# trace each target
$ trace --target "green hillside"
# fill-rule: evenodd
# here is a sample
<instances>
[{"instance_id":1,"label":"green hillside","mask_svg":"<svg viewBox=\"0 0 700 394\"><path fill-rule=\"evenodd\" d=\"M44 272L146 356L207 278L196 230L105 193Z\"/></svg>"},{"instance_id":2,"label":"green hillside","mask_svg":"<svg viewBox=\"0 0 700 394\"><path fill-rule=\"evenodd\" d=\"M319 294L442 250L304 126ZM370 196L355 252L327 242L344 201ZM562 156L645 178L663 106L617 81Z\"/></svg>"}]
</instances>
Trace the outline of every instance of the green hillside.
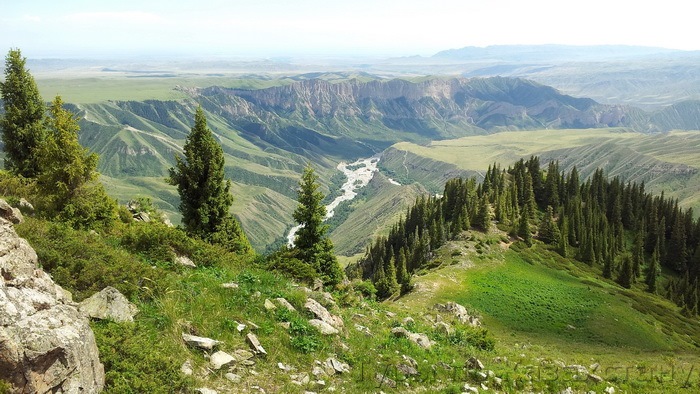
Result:
<instances>
[{"instance_id":1,"label":"green hillside","mask_svg":"<svg viewBox=\"0 0 700 394\"><path fill-rule=\"evenodd\" d=\"M676 197L683 207L694 207L696 213L700 207L700 162L696 150L700 143L700 133L691 131L659 134L644 134L631 132L625 129L592 129L588 130L546 130L522 132L505 132L482 136L472 136L454 140L436 141L426 145L399 142L386 152L389 158L382 163L390 173L409 174L409 179L440 179L449 167L454 172L461 171L469 176L476 174L479 178L483 178L483 173L492 163L507 163L534 155L539 155L545 164L551 160L558 161L562 170L568 171L575 165L583 177L590 176L597 167L603 169L608 177L620 176L624 181L639 182L644 181L648 190ZM414 175L405 168L418 168Z\"/></svg>"}]
</instances>

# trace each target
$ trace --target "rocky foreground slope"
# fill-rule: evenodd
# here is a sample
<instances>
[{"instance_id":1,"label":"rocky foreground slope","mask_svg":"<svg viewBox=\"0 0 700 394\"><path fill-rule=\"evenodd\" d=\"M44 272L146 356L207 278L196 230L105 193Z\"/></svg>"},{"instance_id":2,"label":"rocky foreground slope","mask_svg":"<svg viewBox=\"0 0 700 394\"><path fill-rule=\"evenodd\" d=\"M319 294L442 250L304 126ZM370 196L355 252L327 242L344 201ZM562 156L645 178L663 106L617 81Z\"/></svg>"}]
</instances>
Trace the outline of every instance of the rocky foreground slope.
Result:
<instances>
[{"instance_id":1,"label":"rocky foreground slope","mask_svg":"<svg viewBox=\"0 0 700 394\"><path fill-rule=\"evenodd\" d=\"M11 221L18 222L21 216L17 210L10 208L5 201L0 201L0 380L9 384L12 393L98 393L104 385L104 370L99 358L95 338L86 318L78 310L77 304L72 302L71 294L53 282L49 275L37 266L37 254L29 244L15 233Z\"/></svg>"}]
</instances>

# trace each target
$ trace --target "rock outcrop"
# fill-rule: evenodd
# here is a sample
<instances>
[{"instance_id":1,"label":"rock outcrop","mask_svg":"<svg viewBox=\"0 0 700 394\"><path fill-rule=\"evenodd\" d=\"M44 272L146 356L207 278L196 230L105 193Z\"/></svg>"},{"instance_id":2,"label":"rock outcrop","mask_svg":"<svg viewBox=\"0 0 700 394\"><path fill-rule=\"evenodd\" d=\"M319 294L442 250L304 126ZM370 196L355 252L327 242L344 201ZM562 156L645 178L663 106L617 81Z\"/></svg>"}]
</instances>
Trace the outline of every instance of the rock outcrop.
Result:
<instances>
[{"instance_id":1,"label":"rock outcrop","mask_svg":"<svg viewBox=\"0 0 700 394\"><path fill-rule=\"evenodd\" d=\"M24 239L18 237L9 221L2 217L0 221L0 379L8 382L13 393L97 393L104 387L104 368L100 362L94 335L86 319L79 311L70 294L52 281L48 274L38 268L36 253Z\"/></svg>"}]
</instances>

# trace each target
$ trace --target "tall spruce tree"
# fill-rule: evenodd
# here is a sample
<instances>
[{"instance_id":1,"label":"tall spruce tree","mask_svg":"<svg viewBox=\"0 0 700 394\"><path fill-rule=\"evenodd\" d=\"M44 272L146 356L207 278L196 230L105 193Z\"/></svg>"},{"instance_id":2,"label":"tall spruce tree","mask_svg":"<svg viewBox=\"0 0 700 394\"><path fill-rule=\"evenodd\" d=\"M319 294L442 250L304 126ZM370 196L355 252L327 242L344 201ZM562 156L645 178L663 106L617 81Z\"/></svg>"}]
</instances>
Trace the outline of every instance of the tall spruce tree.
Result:
<instances>
[{"instance_id":1,"label":"tall spruce tree","mask_svg":"<svg viewBox=\"0 0 700 394\"><path fill-rule=\"evenodd\" d=\"M633 267L632 256L626 252L620 255L620 271L618 275L617 282L625 288L631 288L633 281Z\"/></svg>"},{"instance_id":2,"label":"tall spruce tree","mask_svg":"<svg viewBox=\"0 0 700 394\"><path fill-rule=\"evenodd\" d=\"M78 138L79 126L76 116L64 108L62 98L58 95L52 103L44 127L47 132L41 145L37 148L36 155L39 171L36 184L40 194L38 202L45 214L69 222L75 227L89 228L96 224L107 225L116 218L116 202L108 197L101 183L97 181L99 174L96 170L99 157L81 145Z\"/></svg>"},{"instance_id":3,"label":"tall spruce tree","mask_svg":"<svg viewBox=\"0 0 700 394\"><path fill-rule=\"evenodd\" d=\"M296 234L293 247L299 252L301 259L310 264L321 276L325 284L334 285L340 282L344 276L333 250L333 244L326 235L327 225L323 224L326 213L326 209L322 202L324 196L319 190L318 177L309 163L305 168L300 183L298 193L298 205L292 216L300 226ZM394 281L396 280L394 271Z\"/></svg>"},{"instance_id":4,"label":"tall spruce tree","mask_svg":"<svg viewBox=\"0 0 700 394\"><path fill-rule=\"evenodd\" d=\"M236 220L229 212L234 197L229 193L231 182L225 179L223 150L208 127L203 109L199 106L195 113L194 125L186 140L184 147L184 158L176 155L176 166L170 169L170 183L176 186L181 200L179 208L182 215L182 222L186 231L190 234L224 246L233 251L247 251L251 249L247 239Z\"/></svg>"},{"instance_id":5,"label":"tall spruce tree","mask_svg":"<svg viewBox=\"0 0 700 394\"><path fill-rule=\"evenodd\" d=\"M5 69L5 81L0 83L1 98L4 104L5 113L0 120L0 126L6 155L4 163L6 169L15 174L28 178L35 178L39 172L39 165L37 159L38 148L42 145L45 135L45 131L43 122L45 107L34 79L26 68L26 59L22 57L20 49L11 49L6 56Z\"/></svg>"},{"instance_id":6,"label":"tall spruce tree","mask_svg":"<svg viewBox=\"0 0 700 394\"><path fill-rule=\"evenodd\" d=\"M645 282L647 285L648 291L652 293L656 293L658 288L658 277L661 271L660 266L660 259L658 243L657 242L657 246L653 251L651 259L646 269Z\"/></svg>"}]
</instances>

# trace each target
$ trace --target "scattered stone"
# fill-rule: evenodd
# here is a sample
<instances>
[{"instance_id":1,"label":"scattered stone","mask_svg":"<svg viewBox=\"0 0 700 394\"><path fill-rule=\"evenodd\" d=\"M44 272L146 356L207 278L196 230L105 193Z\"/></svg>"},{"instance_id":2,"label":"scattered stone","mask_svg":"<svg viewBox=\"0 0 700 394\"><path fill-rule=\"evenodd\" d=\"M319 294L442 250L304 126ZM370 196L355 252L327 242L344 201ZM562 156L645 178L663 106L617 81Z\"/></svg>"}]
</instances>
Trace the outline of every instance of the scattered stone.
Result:
<instances>
[{"instance_id":1,"label":"scattered stone","mask_svg":"<svg viewBox=\"0 0 700 394\"><path fill-rule=\"evenodd\" d=\"M214 346L218 346L221 342L210 338L195 336L183 333L182 334L182 338L185 343L190 346L196 347L205 350L212 350Z\"/></svg>"},{"instance_id":2,"label":"scattered stone","mask_svg":"<svg viewBox=\"0 0 700 394\"><path fill-rule=\"evenodd\" d=\"M236 326L236 330L240 333L244 331L245 330L247 326L244 324L240 323L236 321L233 321L233 322Z\"/></svg>"},{"instance_id":3,"label":"scattered stone","mask_svg":"<svg viewBox=\"0 0 700 394\"><path fill-rule=\"evenodd\" d=\"M357 324L355 324L355 329L358 331L363 333L368 336L372 336L372 334L368 327Z\"/></svg>"},{"instance_id":4,"label":"scattered stone","mask_svg":"<svg viewBox=\"0 0 700 394\"><path fill-rule=\"evenodd\" d=\"M467 365L469 369L479 370L483 370L484 366L482 362L478 359L474 357L470 357L467 362Z\"/></svg>"},{"instance_id":5,"label":"scattered stone","mask_svg":"<svg viewBox=\"0 0 700 394\"><path fill-rule=\"evenodd\" d=\"M463 324L469 325L474 327L481 326L481 323L478 318L470 315L469 314L465 307L461 305L454 302L449 302L445 304L436 304L433 308L442 312L446 312L451 314L454 316Z\"/></svg>"},{"instance_id":6,"label":"scattered stone","mask_svg":"<svg viewBox=\"0 0 700 394\"><path fill-rule=\"evenodd\" d=\"M143 222L145 223L149 223L151 220L150 216L147 212L141 211L142 212L138 212L132 215L134 220Z\"/></svg>"},{"instance_id":7,"label":"scattered stone","mask_svg":"<svg viewBox=\"0 0 700 394\"><path fill-rule=\"evenodd\" d=\"M397 367L398 372L406 376L413 376L418 375L418 373L417 369L413 366L403 362L398 364L397 363L396 369Z\"/></svg>"},{"instance_id":8,"label":"scattered stone","mask_svg":"<svg viewBox=\"0 0 700 394\"><path fill-rule=\"evenodd\" d=\"M256 335L252 334L253 333L249 333L246 335L246 339L251 348L253 349L254 353L258 354L267 355L267 353L260 343Z\"/></svg>"},{"instance_id":9,"label":"scattered stone","mask_svg":"<svg viewBox=\"0 0 700 394\"><path fill-rule=\"evenodd\" d=\"M339 330L343 328L344 326L343 320L339 317L331 314L328 310L319 303L313 299L309 298L305 304L305 308L314 314L317 318L334 327Z\"/></svg>"},{"instance_id":10,"label":"scattered stone","mask_svg":"<svg viewBox=\"0 0 700 394\"><path fill-rule=\"evenodd\" d=\"M324 292L321 294L323 301L324 301L328 304L334 306L336 305L335 299L333 297L329 292Z\"/></svg>"},{"instance_id":11,"label":"scattered stone","mask_svg":"<svg viewBox=\"0 0 700 394\"><path fill-rule=\"evenodd\" d=\"M311 319L308 323L318 329L321 334L326 335L334 335L339 334L339 330L338 330L334 327L326 322L322 320L316 319Z\"/></svg>"},{"instance_id":12,"label":"scattered stone","mask_svg":"<svg viewBox=\"0 0 700 394\"><path fill-rule=\"evenodd\" d=\"M453 328L448 324L444 322L439 322L435 324L435 327L437 331L438 332L448 336L453 334L454 332Z\"/></svg>"},{"instance_id":13,"label":"scattered stone","mask_svg":"<svg viewBox=\"0 0 700 394\"><path fill-rule=\"evenodd\" d=\"M600 367L600 365L599 363L595 363L589 366L589 370L592 372L596 372Z\"/></svg>"},{"instance_id":14,"label":"scattered stone","mask_svg":"<svg viewBox=\"0 0 700 394\"><path fill-rule=\"evenodd\" d=\"M313 375L318 378L320 376L326 376L326 373L324 369L317 365L318 366L314 366L312 370L312 375Z\"/></svg>"},{"instance_id":15,"label":"scattered stone","mask_svg":"<svg viewBox=\"0 0 700 394\"><path fill-rule=\"evenodd\" d=\"M574 392L571 387L567 387L567 388L563 390L558 394L574 394Z\"/></svg>"},{"instance_id":16,"label":"scattered stone","mask_svg":"<svg viewBox=\"0 0 700 394\"><path fill-rule=\"evenodd\" d=\"M250 359L242 361L239 363L244 366L251 367L249 366L253 366L257 363L254 360Z\"/></svg>"},{"instance_id":17,"label":"scattered stone","mask_svg":"<svg viewBox=\"0 0 700 394\"><path fill-rule=\"evenodd\" d=\"M566 364L562 361L560 360L556 360L552 363L556 366L563 369L564 368L566 368Z\"/></svg>"},{"instance_id":18,"label":"scattered stone","mask_svg":"<svg viewBox=\"0 0 700 394\"><path fill-rule=\"evenodd\" d=\"M576 328L576 327L572 325L570 325L570 324L566 326L567 329L572 331L577 329Z\"/></svg>"},{"instance_id":19,"label":"scattered stone","mask_svg":"<svg viewBox=\"0 0 700 394\"><path fill-rule=\"evenodd\" d=\"M482 382L480 386L483 391L487 391L488 389L488 387L483 383Z\"/></svg>"},{"instance_id":20,"label":"scattered stone","mask_svg":"<svg viewBox=\"0 0 700 394\"><path fill-rule=\"evenodd\" d=\"M375 376L375 379L379 385L379 387L386 386L387 386L391 388L396 388L396 382L393 380L378 372L377 372Z\"/></svg>"},{"instance_id":21,"label":"scattered stone","mask_svg":"<svg viewBox=\"0 0 700 394\"><path fill-rule=\"evenodd\" d=\"M234 383L239 383L242 379L243 378L239 375L230 372L225 374L225 378Z\"/></svg>"},{"instance_id":22,"label":"scattered stone","mask_svg":"<svg viewBox=\"0 0 700 394\"><path fill-rule=\"evenodd\" d=\"M264 308L269 311L272 310L276 309L276 307L269 299L265 299L264 304Z\"/></svg>"},{"instance_id":23,"label":"scattered stone","mask_svg":"<svg viewBox=\"0 0 700 394\"><path fill-rule=\"evenodd\" d=\"M588 379L593 381L597 383L603 382L604 380L603 378L595 374L591 373L587 374Z\"/></svg>"},{"instance_id":24,"label":"scattered stone","mask_svg":"<svg viewBox=\"0 0 700 394\"><path fill-rule=\"evenodd\" d=\"M296 310L293 305L290 304L285 298L279 297L280 298L276 298L276 300L281 306L285 308L291 312L296 312Z\"/></svg>"},{"instance_id":25,"label":"scattered stone","mask_svg":"<svg viewBox=\"0 0 700 394\"><path fill-rule=\"evenodd\" d=\"M396 317L396 313L390 311L386 311L385 314L388 318L394 318Z\"/></svg>"},{"instance_id":26,"label":"scattered stone","mask_svg":"<svg viewBox=\"0 0 700 394\"><path fill-rule=\"evenodd\" d=\"M499 377L493 377L493 382L496 387L502 387L502 384L503 380Z\"/></svg>"},{"instance_id":27,"label":"scattered stone","mask_svg":"<svg viewBox=\"0 0 700 394\"><path fill-rule=\"evenodd\" d=\"M133 322L133 318L138 312L138 308L132 303L114 287L108 286L99 292L86 299L79 304L79 311L92 318L101 319L108 319L117 322Z\"/></svg>"},{"instance_id":28,"label":"scattered stone","mask_svg":"<svg viewBox=\"0 0 700 394\"><path fill-rule=\"evenodd\" d=\"M294 369L292 366L286 365L280 362L278 362L277 365L280 370L287 372L293 371Z\"/></svg>"},{"instance_id":29,"label":"scattered stone","mask_svg":"<svg viewBox=\"0 0 700 394\"><path fill-rule=\"evenodd\" d=\"M478 388L472 386L467 383L465 383L462 388L462 391L466 393L473 393L478 394Z\"/></svg>"},{"instance_id":30,"label":"scattered stone","mask_svg":"<svg viewBox=\"0 0 700 394\"><path fill-rule=\"evenodd\" d=\"M196 268L196 264L188 257L183 255L177 255L175 258L175 263L184 266L194 268Z\"/></svg>"},{"instance_id":31,"label":"scattered stone","mask_svg":"<svg viewBox=\"0 0 700 394\"><path fill-rule=\"evenodd\" d=\"M325 365L331 367L334 372L338 374L346 373L350 372L350 368L348 364L346 363L341 362L333 357L329 357L325 362Z\"/></svg>"},{"instance_id":32,"label":"scattered stone","mask_svg":"<svg viewBox=\"0 0 700 394\"><path fill-rule=\"evenodd\" d=\"M251 369L251 370L248 371L251 375L256 376L260 374L256 371Z\"/></svg>"},{"instance_id":33,"label":"scattered stone","mask_svg":"<svg viewBox=\"0 0 700 394\"><path fill-rule=\"evenodd\" d=\"M199 388L195 390L200 394L217 394L217 391L212 389L206 388Z\"/></svg>"},{"instance_id":34,"label":"scattered stone","mask_svg":"<svg viewBox=\"0 0 700 394\"><path fill-rule=\"evenodd\" d=\"M28 201L24 198L20 198L19 202L19 206L20 210L25 210L25 212L34 212L35 209L33 205Z\"/></svg>"},{"instance_id":35,"label":"scattered stone","mask_svg":"<svg viewBox=\"0 0 700 394\"><path fill-rule=\"evenodd\" d=\"M305 386L309 384L310 380L308 373L299 373L301 374L296 374L290 375L293 384L300 386Z\"/></svg>"},{"instance_id":36,"label":"scattered stone","mask_svg":"<svg viewBox=\"0 0 700 394\"><path fill-rule=\"evenodd\" d=\"M391 331L394 336L399 337L404 337L415 343L423 348L428 349L432 346L432 343L427 336L428 335L417 333L413 333L409 331L402 327L394 327Z\"/></svg>"},{"instance_id":37,"label":"scattered stone","mask_svg":"<svg viewBox=\"0 0 700 394\"><path fill-rule=\"evenodd\" d=\"M362 320L367 317L365 316L367 315L356 313L351 317L354 319Z\"/></svg>"},{"instance_id":38,"label":"scattered stone","mask_svg":"<svg viewBox=\"0 0 700 394\"><path fill-rule=\"evenodd\" d=\"M317 278L315 278L313 282L312 289L314 291L322 291L323 289L323 283L321 279Z\"/></svg>"},{"instance_id":39,"label":"scattered stone","mask_svg":"<svg viewBox=\"0 0 700 394\"><path fill-rule=\"evenodd\" d=\"M261 292L259 291L255 291L252 295L253 298L257 298L261 297Z\"/></svg>"},{"instance_id":40,"label":"scattered stone","mask_svg":"<svg viewBox=\"0 0 700 394\"><path fill-rule=\"evenodd\" d=\"M239 287L238 283L232 282L227 282L229 283L225 283L221 284L222 289L223 288L234 289L238 289Z\"/></svg>"},{"instance_id":41,"label":"scattered stone","mask_svg":"<svg viewBox=\"0 0 700 394\"><path fill-rule=\"evenodd\" d=\"M247 321L248 325L249 326L251 330L259 330L260 328L259 326L250 321Z\"/></svg>"},{"instance_id":42,"label":"scattered stone","mask_svg":"<svg viewBox=\"0 0 700 394\"><path fill-rule=\"evenodd\" d=\"M615 388L611 386L609 386L603 391L607 394L614 394L615 392Z\"/></svg>"},{"instance_id":43,"label":"scattered stone","mask_svg":"<svg viewBox=\"0 0 700 394\"><path fill-rule=\"evenodd\" d=\"M326 387L326 382L323 380L320 379L313 382L314 386L318 389L322 389Z\"/></svg>"},{"instance_id":44,"label":"scattered stone","mask_svg":"<svg viewBox=\"0 0 700 394\"><path fill-rule=\"evenodd\" d=\"M14 224L20 224L23 220L23 216L19 209L13 207L8 204L4 199L0 199L0 217L4 218Z\"/></svg>"},{"instance_id":45,"label":"scattered stone","mask_svg":"<svg viewBox=\"0 0 700 394\"><path fill-rule=\"evenodd\" d=\"M483 372L478 372L477 371L476 376L480 381L484 381L488 379L488 375Z\"/></svg>"},{"instance_id":46,"label":"scattered stone","mask_svg":"<svg viewBox=\"0 0 700 394\"><path fill-rule=\"evenodd\" d=\"M254 353L244 349L239 349L235 351L234 352L234 356L238 362L242 362L246 360L248 360L254 357Z\"/></svg>"},{"instance_id":47,"label":"scattered stone","mask_svg":"<svg viewBox=\"0 0 700 394\"><path fill-rule=\"evenodd\" d=\"M181 367L181 371L184 375L189 376L191 376L193 373L192 365L190 360L189 359L185 361Z\"/></svg>"},{"instance_id":48,"label":"scattered stone","mask_svg":"<svg viewBox=\"0 0 700 394\"><path fill-rule=\"evenodd\" d=\"M586 367L579 365L570 365L565 368L571 370L572 370L582 375L587 375L588 373L588 371Z\"/></svg>"},{"instance_id":49,"label":"scattered stone","mask_svg":"<svg viewBox=\"0 0 700 394\"><path fill-rule=\"evenodd\" d=\"M418 368L418 364L416 360L411 357L406 355L402 355L402 358L406 363L414 368Z\"/></svg>"},{"instance_id":50,"label":"scattered stone","mask_svg":"<svg viewBox=\"0 0 700 394\"><path fill-rule=\"evenodd\" d=\"M286 330L289 330L291 325L290 322L280 322L279 325L280 326Z\"/></svg>"},{"instance_id":51,"label":"scattered stone","mask_svg":"<svg viewBox=\"0 0 700 394\"><path fill-rule=\"evenodd\" d=\"M415 324L415 322L413 318L411 317L407 317L403 319L403 325L411 325Z\"/></svg>"},{"instance_id":52,"label":"scattered stone","mask_svg":"<svg viewBox=\"0 0 700 394\"><path fill-rule=\"evenodd\" d=\"M210 364L214 370L218 370L225 366L226 366L236 361L234 357L227 353L222 351L217 351L210 356Z\"/></svg>"}]
</instances>

